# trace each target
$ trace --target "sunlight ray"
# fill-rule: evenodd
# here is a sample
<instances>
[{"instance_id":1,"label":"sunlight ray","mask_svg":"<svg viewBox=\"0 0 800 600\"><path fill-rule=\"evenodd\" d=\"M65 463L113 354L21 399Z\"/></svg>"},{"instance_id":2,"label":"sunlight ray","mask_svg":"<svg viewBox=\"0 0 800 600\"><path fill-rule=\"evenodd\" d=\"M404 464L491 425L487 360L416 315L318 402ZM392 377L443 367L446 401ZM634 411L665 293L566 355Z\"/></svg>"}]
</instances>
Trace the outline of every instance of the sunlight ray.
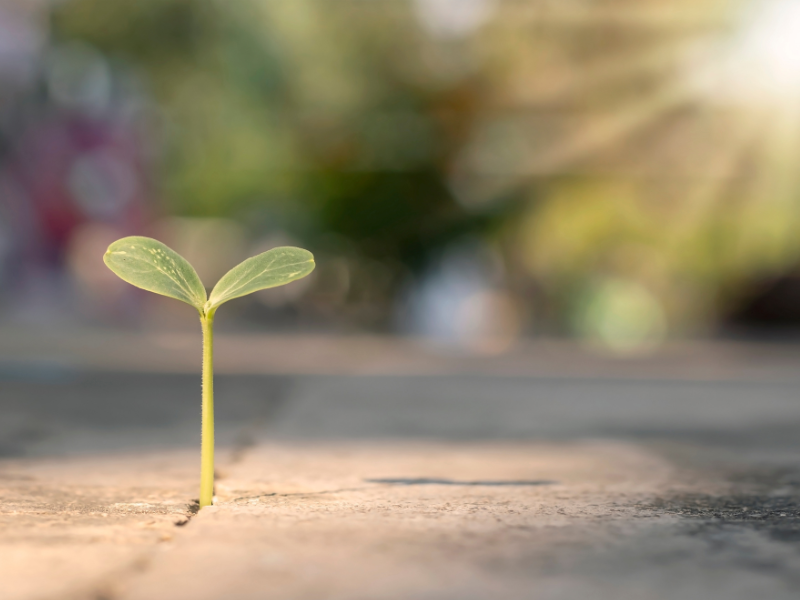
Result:
<instances>
[{"instance_id":1,"label":"sunlight ray","mask_svg":"<svg viewBox=\"0 0 800 600\"><path fill-rule=\"evenodd\" d=\"M709 156L704 166L704 174L692 188L683 202L679 221L680 225L677 229L676 241L681 242L694 235L707 219L723 196L726 186L730 185L745 157L757 147L766 117L764 113L751 113L744 114L737 127L731 128L731 139L712 156Z\"/></svg>"},{"instance_id":2,"label":"sunlight ray","mask_svg":"<svg viewBox=\"0 0 800 600\"><path fill-rule=\"evenodd\" d=\"M655 49L628 57L621 61L618 55L588 62L585 67L577 70L559 69L546 77L541 78L546 81L538 97L532 99L537 102L560 102L581 97L592 88L610 83L623 82L627 79L643 76L663 74L686 62L695 52L694 44L686 43L676 50L674 42L669 42Z\"/></svg>"},{"instance_id":3,"label":"sunlight ray","mask_svg":"<svg viewBox=\"0 0 800 600\"><path fill-rule=\"evenodd\" d=\"M749 254L758 257L760 267L771 271L783 269L796 258L800 247L797 231L800 221L796 204L797 189L800 184L800 172L797 168L797 162L800 155L800 112L792 110L773 113L767 128L763 131L755 161L755 175L746 193L746 201L741 219L749 225L741 228L737 251L741 259L745 259ZM754 255L755 247L760 250Z\"/></svg>"},{"instance_id":4,"label":"sunlight ray","mask_svg":"<svg viewBox=\"0 0 800 600\"><path fill-rule=\"evenodd\" d=\"M758 192L756 200L765 203L784 203L792 201L800 178L800 171L797 166L800 155L800 112L792 110L774 112L766 130L762 132L762 141L758 158L759 162L755 188Z\"/></svg>"},{"instance_id":5,"label":"sunlight ray","mask_svg":"<svg viewBox=\"0 0 800 600\"><path fill-rule=\"evenodd\" d=\"M688 1L682 6L677 6L678 2L665 3L659 6L600 6L596 3L579 4L563 2L544 3L508 2L504 7L503 15L510 21L527 23L533 20L547 26L584 26L597 27L602 26L627 27L639 29L678 30L688 30L723 26L730 21L730 11L722 10L717 6Z\"/></svg>"},{"instance_id":6,"label":"sunlight ray","mask_svg":"<svg viewBox=\"0 0 800 600\"><path fill-rule=\"evenodd\" d=\"M598 152L632 135L639 130L653 123L673 110L694 100L694 92L683 85L674 85L665 89L648 99L639 99L635 103L616 109L612 115L599 115L592 117L593 121L585 128L581 127L575 135L568 135L563 142L542 153L531 161L530 171L536 174L547 174L559 171L574 162L582 159L593 153Z\"/></svg>"}]
</instances>

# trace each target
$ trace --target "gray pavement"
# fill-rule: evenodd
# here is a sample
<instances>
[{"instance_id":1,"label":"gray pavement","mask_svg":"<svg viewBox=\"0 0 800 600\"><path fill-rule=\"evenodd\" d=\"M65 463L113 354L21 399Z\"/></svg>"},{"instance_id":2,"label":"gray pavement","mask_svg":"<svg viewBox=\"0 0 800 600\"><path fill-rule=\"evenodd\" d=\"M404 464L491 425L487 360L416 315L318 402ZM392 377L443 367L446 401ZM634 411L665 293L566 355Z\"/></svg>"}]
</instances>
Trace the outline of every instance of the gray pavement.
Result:
<instances>
[{"instance_id":1,"label":"gray pavement","mask_svg":"<svg viewBox=\"0 0 800 600\"><path fill-rule=\"evenodd\" d=\"M314 359L266 359L278 354L267 340L250 339L248 348L264 352L241 363L222 357L217 389L219 446L217 504L195 514L199 436L199 376L188 372L192 350L175 343L156 368L133 339L125 355L94 361L96 341L46 354L28 339L16 354L0 341L0 595L5 599L354 598L708 599L796 598L800 593L800 350L792 346L705 345L684 347L645 359L616 360L588 355L576 347L532 348L488 359L442 355L392 342L329 339L315 346Z\"/></svg>"}]
</instances>

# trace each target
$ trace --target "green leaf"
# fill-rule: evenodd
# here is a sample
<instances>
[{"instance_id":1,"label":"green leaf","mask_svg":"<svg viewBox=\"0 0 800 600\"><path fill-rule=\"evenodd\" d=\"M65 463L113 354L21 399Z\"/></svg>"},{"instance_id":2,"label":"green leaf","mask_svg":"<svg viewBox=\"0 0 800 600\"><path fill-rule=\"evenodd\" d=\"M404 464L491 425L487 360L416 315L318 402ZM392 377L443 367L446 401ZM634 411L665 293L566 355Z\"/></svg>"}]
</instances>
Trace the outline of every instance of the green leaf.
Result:
<instances>
[{"instance_id":1,"label":"green leaf","mask_svg":"<svg viewBox=\"0 0 800 600\"><path fill-rule=\"evenodd\" d=\"M104 262L115 274L125 281L140 288L185 302L201 311L206 301L206 291L194 268L182 257L164 244L152 238L132 236L118 240L110 245L104 256Z\"/></svg>"},{"instance_id":2,"label":"green leaf","mask_svg":"<svg viewBox=\"0 0 800 600\"><path fill-rule=\"evenodd\" d=\"M278 247L248 259L239 264L222 277L211 292L206 308L207 311L214 309L226 301L260 290L280 286L301 278L312 272L315 266L313 255L306 250L294 247Z\"/></svg>"}]
</instances>

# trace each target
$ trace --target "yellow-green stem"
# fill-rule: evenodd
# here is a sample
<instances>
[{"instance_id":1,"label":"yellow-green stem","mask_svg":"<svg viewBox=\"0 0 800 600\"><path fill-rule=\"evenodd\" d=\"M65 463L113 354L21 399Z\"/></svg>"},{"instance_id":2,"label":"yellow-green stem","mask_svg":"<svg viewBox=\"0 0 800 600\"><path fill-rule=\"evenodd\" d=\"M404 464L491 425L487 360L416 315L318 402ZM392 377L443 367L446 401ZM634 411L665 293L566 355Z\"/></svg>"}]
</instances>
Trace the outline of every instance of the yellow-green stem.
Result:
<instances>
[{"instance_id":1,"label":"yellow-green stem","mask_svg":"<svg viewBox=\"0 0 800 600\"><path fill-rule=\"evenodd\" d=\"M201 322L203 333L202 399L202 428L201 451L201 476L199 504L200 508L211 505L213 501L214 481L214 414L213 391L213 330L214 312L210 310L209 314L201 314Z\"/></svg>"}]
</instances>

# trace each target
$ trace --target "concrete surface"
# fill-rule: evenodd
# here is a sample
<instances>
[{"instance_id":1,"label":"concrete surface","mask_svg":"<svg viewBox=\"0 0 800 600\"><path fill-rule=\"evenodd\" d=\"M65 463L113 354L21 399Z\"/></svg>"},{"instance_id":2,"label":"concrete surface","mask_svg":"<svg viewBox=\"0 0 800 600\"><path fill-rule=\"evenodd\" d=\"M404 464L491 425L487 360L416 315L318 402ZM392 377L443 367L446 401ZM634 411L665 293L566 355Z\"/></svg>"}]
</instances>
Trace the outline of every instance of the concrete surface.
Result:
<instances>
[{"instance_id":1,"label":"concrete surface","mask_svg":"<svg viewBox=\"0 0 800 600\"><path fill-rule=\"evenodd\" d=\"M456 357L443 357L438 375L429 363L417 372L411 359L396 373L376 353L374 373L357 375L357 360L338 359L346 375L333 375L297 364L282 375L253 359L250 370L217 378L219 446L217 504L195 514L199 456L199 377L164 366L156 374L126 355L124 369L109 358L103 365L34 362L0 349L0 594L2 600L319 599L711 599L796 598L800 593L800 413L800 352L796 347L738 346L700 351L709 370L698 369L692 349L639 361L615 361L560 347L564 362L555 376L517 374L518 354L466 371ZM339 354L360 356L341 340Z\"/></svg>"}]
</instances>

